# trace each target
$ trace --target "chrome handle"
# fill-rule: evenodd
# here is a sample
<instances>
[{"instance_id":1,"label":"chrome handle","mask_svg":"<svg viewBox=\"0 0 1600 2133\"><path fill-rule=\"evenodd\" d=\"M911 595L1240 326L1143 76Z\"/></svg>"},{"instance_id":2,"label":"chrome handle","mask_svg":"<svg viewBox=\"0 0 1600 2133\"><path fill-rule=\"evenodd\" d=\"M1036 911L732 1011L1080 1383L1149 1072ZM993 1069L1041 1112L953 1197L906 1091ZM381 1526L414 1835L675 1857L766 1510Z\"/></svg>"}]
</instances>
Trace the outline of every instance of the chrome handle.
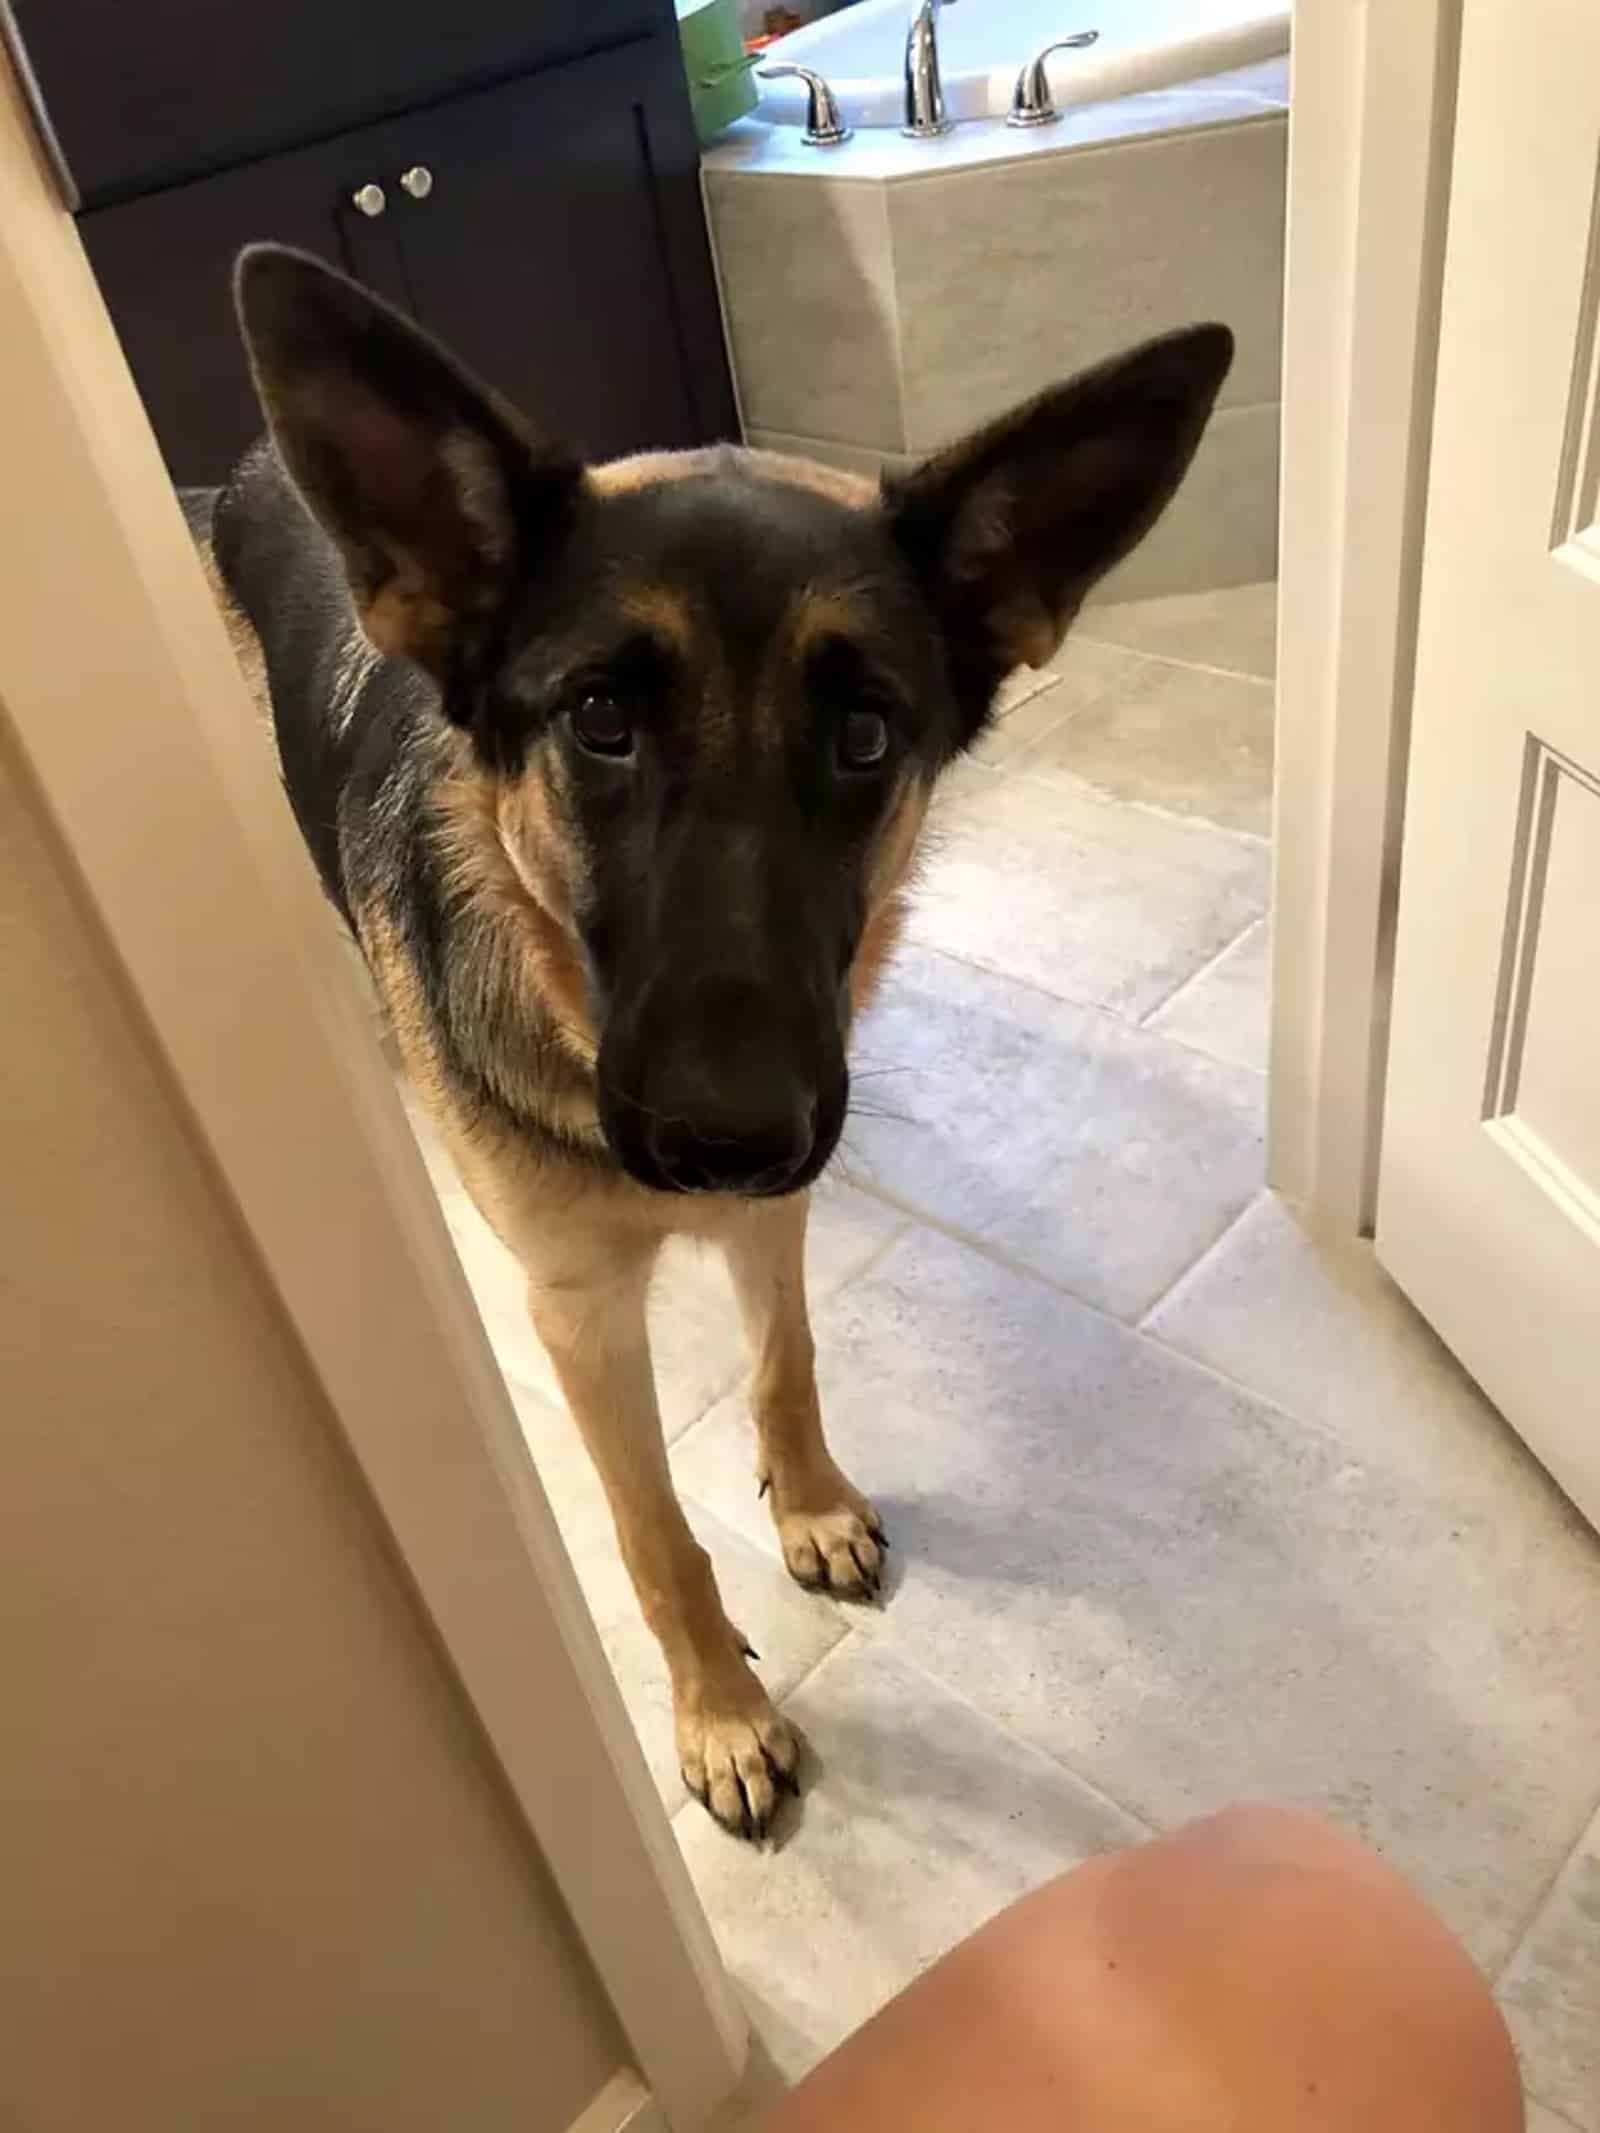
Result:
<instances>
[{"instance_id":1,"label":"chrome handle","mask_svg":"<svg viewBox=\"0 0 1600 2133\"><path fill-rule=\"evenodd\" d=\"M1006 122L1013 127L1033 127L1053 122L1061 115L1054 103L1048 79L1046 59L1058 50L1087 48L1098 40L1099 30L1086 30L1057 40L1046 46L1019 72Z\"/></svg>"},{"instance_id":2,"label":"chrome handle","mask_svg":"<svg viewBox=\"0 0 1600 2133\"><path fill-rule=\"evenodd\" d=\"M387 196L382 185L369 181L355 190L351 196L354 207L364 216L370 219L381 216L387 208Z\"/></svg>"},{"instance_id":3,"label":"chrome handle","mask_svg":"<svg viewBox=\"0 0 1600 2133\"><path fill-rule=\"evenodd\" d=\"M833 91L825 78L804 66L790 62L757 69L761 79L800 78L806 83L808 91L808 118L802 138L805 144L820 147L837 145L850 138L851 129L843 123Z\"/></svg>"},{"instance_id":4,"label":"chrome handle","mask_svg":"<svg viewBox=\"0 0 1600 2133\"><path fill-rule=\"evenodd\" d=\"M421 201L430 195L434 187L433 172L426 166L416 163L401 174L399 182L404 191L414 200Z\"/></svg>"}]
</instances>

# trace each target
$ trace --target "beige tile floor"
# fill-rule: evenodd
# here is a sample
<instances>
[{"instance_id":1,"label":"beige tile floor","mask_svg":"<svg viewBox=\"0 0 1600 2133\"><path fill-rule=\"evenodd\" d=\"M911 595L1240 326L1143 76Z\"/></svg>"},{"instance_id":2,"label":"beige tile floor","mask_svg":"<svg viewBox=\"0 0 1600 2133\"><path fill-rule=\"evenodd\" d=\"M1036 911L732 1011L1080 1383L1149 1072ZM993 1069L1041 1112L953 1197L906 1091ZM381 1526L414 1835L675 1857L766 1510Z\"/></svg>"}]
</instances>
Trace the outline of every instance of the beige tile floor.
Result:
<instances>
[{"instance_id":1,"label":"beige tile floor","mask_svg":"<svg viewBox=\"0 0 1600 2133\"><path fill-rule=\"evenodd\" d=\"M999 730L951 785L909 948L859 1042L864 1104L816 1214L811 1251L822 1390L838 1455L886 1511L897 1546L885 1605L852 1610L801 1593L785 1578L753 1482L736 1323L719 1268L688 1255L669 1266L656 1302L663 1400L679 1484L770 1686L805 1729L815 1760L804 1808L766 1854L737 1845L680 1794L664 1678L617 1558L602 1499L523 1317L518 1275L440 1164L441 1199L675 1830L759 2034L753 2087L798 2074L948 1946L1014 1896L1098 1849L1246 1794L1316 1804L1365 1834L1419 1881L1498 1983L1537 2099L1533 2133L1600 2133L1600 1546L1361 1248L1317 1243L1262 1189L1273 589L1265 586L1090 611L1054 672L1013 683Z\"/></svg>"}]
</instances>

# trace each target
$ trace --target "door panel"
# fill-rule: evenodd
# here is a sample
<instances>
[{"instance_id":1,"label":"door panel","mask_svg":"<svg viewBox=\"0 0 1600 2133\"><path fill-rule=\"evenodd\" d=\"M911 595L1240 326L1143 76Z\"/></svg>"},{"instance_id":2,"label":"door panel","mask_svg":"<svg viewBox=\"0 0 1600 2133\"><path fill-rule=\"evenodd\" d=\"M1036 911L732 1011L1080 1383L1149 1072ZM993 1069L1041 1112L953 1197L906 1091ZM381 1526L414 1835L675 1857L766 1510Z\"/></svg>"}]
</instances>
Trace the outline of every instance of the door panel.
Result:
<instances>
[{"instance_id":1,"label":"door panel","mask_svg":"<svg viewBox=\"0 0 1600 2133\"><path fill-rule=\"evenodd\" d=\"M1379 1255L1590 1518L1600 1523L1600 736L1600 15L1588 0L1533 0L1519 9L1466 0L1442 322L1377 1233Z\"/></svg>"},{"instance_id":2,"label":"door panel","mask_svg":"<svg viewBox=\"0 0 1600 2133\"><path fill-rule=\"evenodd\" d=\"M400 193L395 218L410 301L417 316L544 430L570 438L594 456L693 444L733 432L734 417L697 185L697 157L678 55L660 39L650 39L397 122L386 129L387 165L397 175L420 163L432 179L425 199Z\"/></svg>"},{"instance_id":3,"label":"door panel","mask_svg":"<svg viewBox=\"0 0 1600 2133\"><path fill-rule=\"evenodd\" d=\"M173 479L180 485L215 485L263 427L233 313L230 278L237 251L248 242L272 239L312 252L395 300L403 299L391 212L372 221L354 211L350 196L381 169L382 129L374 128L80 217L80 232Z\"/></svg>"}]
</instances>

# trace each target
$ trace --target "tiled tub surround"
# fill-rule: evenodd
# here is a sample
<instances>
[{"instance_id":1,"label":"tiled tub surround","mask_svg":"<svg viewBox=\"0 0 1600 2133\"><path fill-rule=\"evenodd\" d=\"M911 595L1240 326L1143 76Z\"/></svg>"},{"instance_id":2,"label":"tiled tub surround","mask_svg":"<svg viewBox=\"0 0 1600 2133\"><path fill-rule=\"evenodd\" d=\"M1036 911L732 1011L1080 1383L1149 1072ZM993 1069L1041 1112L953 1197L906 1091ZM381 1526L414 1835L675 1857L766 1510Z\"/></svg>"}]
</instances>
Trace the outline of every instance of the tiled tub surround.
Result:
<instances>
[{"instance_id":1,"label":"tiled tub surround","mask_svg":"<svg viewBox=\"0 0 1600 2133\"><path fill-rule=\"evenodd\" d=\"M905 463L1076 370L1145 336L1204 318L1224 319L1236 332L1239 353L1193 471L1162 526L1102 589L1112 601L1265 579L1275 570L1287 69L1280 60L1214 81L1070 113L1054 126L1021 134L997 122L962 125L936 143L865 131L835 151L805 149L794 129L744 122L704 159L704 184L736 380L749 442L867 469Z\"/></svg>"}]
</instances>

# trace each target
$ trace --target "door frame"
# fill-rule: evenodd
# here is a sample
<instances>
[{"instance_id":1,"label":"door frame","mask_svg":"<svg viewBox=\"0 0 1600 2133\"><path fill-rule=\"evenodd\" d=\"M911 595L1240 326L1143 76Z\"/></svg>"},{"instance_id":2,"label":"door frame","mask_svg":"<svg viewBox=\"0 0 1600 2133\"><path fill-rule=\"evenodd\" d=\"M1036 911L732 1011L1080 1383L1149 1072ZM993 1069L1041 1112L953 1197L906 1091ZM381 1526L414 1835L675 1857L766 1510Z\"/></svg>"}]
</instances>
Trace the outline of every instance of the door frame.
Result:
<instances>
[{"instance_id":1,"label":"door frame","mask_svg":"<svg viewBox=\"0 0 1600 2133\"><path fill-rule=\"evenodd\" d=\"M1370 1234L1375 1213L1388 1023L1462 0L1298 0L1293 43L1286 261L1271 1053L1269 1079L1269 1181L1316 1222L1345 1233Z\"/></svg>"},{"instance_id":2,"label":"door frame","mask_svg":"<svg viewBox=\"0 0 1600 2133\"><path fill-rule=\"evenodd\" d=\"M747 2029L609 1670L332 923L281 797L254 713L77 234L50 177L10 63L0 54L0 377L8 410L6 558L0 573L0 710L152 1042L229 1192L255 1255L319 1385L509 1793L559 1891L664 2119L689 2133L723 2101L742 2073ZM138 807L129 808L127 765L138 765Z\"/></svg>"}]
</instances>

